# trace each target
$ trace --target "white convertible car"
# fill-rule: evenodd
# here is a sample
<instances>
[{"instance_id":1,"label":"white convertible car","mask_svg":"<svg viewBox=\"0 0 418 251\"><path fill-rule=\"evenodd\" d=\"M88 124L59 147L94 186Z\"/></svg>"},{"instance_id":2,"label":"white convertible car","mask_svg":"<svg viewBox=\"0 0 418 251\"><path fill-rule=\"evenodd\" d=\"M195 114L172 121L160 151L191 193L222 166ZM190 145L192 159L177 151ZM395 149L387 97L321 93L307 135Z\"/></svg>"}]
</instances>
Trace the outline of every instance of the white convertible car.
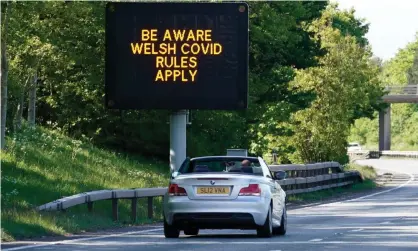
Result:
<instances>
[{"instance_id":1,"label":"white convertible car","mask_svg":"<svg viewBox=\"0 0 418 251\"><path fill-rule=\"evenodd\" d=\"M246 157L215 156L211 157L201 157L185 160L177 172L173 172L168 190L164 197L164 233L166 238L178 238L181 230L186 235L197 235L200 229L256 229L258 237L270 237L275 234L282 235L286 234L287 218L285 200L286 194L276 180L285 179L286 173L282 171L272 173L262 158L258 157Z\"/></svg>"}]
</instances>

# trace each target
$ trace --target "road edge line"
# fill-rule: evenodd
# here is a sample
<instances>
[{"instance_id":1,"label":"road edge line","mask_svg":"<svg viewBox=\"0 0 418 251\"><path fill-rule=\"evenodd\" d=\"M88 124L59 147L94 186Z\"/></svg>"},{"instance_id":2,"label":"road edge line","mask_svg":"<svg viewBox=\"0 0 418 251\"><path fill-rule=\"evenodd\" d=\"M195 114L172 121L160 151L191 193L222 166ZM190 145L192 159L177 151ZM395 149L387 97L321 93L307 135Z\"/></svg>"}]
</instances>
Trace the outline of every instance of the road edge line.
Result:
<instances>
[{"instance_id":1,"label":"road edge line","mask_svg":"<svg viewBox=\"0 0 418 251\"><path fill-rule=\"evenodd\" d=\"M98 236L93 237L79 238L75 239L52 242L37 245L37 244L16 247L12 248L7 248L1 250L8 251L21 250L35 248L45 247L60 244L70 244L79 241L85 241L101 239L105 238L122 236L141 233L154 232L159 231L164 229L162 228L158 228L154 229L151 229L136 231L114 234Z\"/></svg>"},{"instance_id":2,"label":"road edge line","mask_svg":"<svg viewBox=\"0 0 418 251\"><path fill-rule=\"evenodd\" d=\"M381 194L387 193L401 188L414 181L416 179L415 178L412 174L403 172L396 171L395 173L404 174L409 176L410 178L408 181L396 187L386 190L378 192L364 196L352 199L350 199L334 202L326 203L318 205L303 207L291 210L288 210L289 212L294 211L305 209L307 209L317 207L327 206L331 205L340 204L347 202L359 200L366 198L375 196ZM394 172L393 170L383 168L379 168L377 169Z\"/></svg>"},{"instance_id":3,"label":"road edge line","mask_svg":"<svg viewBox=\"0 0 418 251\"><path fill-rule=\"evenodd\" d=\"M375 196L381 194L387 193L401 188L407 185L415 180L415 178L413 174L409 173L401 172L398 171L394 173L397 173L404 174L409 176L410 178L408 181L396 187L386 190L375 193L368 195L363 196L358 198L346 200L344 202L354 201L359 200L366 198ZM381 168L378 169L382 170L389 171L393 172L393 170Z\"/></svg>"}]
</instances>

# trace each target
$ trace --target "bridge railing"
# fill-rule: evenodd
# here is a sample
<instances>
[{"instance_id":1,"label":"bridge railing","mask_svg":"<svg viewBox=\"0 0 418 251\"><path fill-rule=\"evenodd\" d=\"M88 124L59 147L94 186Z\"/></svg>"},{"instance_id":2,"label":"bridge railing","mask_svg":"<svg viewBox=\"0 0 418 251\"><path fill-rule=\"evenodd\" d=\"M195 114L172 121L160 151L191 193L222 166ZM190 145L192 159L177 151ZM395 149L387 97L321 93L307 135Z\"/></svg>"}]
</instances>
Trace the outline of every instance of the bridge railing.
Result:
<instances>
[{"instance_id":1,"label":"bridge railing","mask_svg":"<svg viewBox=\"0 0 418 251\"><path fill-rule=\"evenodd\" d=\"M386 157L390 157L407 158L418 158L418 151L381 151L380 154L380 156Z\"/></svg>"},{"instance_id":2,"label":"bridge railing","mask_svg":"<svg viewBox=\"0 0 418 251\"><path fill-rule=\"evenodd\" d=\"M356 171L352 171L344 172L341 166L338 162L325 162L321 163L294 165L269 165L271 171L277 171L282 170L287 173L286 179L278 181L282 188L288 195L311 192L320 190L346 186L362 180L360 173ZM168 187L161 187L157 188L118 189L114 190L101 190L82 193L62 198L52 202L36 207L40 211L64 211L69 208L86 203L89 212L93 212L93 203L97 201L108 200L112 200L112 212L113 220L117 221L119 217L118 208L118 203L120 199L126 199L131 200L131 217L132 221L136 221L137 217L137 202L138 198L148 198L148 218L152 219L154 214L153 209L153 199L156 197L161 197L165 195L167 191Z\"/></svg>"},{"instance_id":3,"label":"bridge railing","mask_svg":"<svg viewBox=\"0 0 418 251\"><path fill-rule=\"evenodd\" d=\"M389 86L385 87L385 89L389 94L387 95L418 95L418 84L414 85L396 86Z\"/></svg>"},{"instance_id":4,"label":"bridge railing","mask_svg":"<svg viewBox=\"0 0 418 251\"><path fill-rule=\"evenodd\" d=\"M349 151L348 154L352 162L353 161L357 159L374 159L382 157L405 158L418 158L418 151L379 151L367 150L364 150L360 151Z\"/></svg>"}]
</instances>

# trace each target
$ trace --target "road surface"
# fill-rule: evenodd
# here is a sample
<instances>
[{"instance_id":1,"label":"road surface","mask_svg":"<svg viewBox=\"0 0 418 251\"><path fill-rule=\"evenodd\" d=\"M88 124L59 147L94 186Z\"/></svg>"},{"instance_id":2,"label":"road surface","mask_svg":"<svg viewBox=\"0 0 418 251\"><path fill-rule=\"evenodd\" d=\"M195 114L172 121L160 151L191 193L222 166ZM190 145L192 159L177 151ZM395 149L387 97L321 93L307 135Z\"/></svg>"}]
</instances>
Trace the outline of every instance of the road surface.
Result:
<instances>
[{"instance_id":1,"label":"road surface","mask_svg":"<svg viewBox=\"0 0 418 251\"><path fill-rule=\"evenodd\" d=\"M201 231L200 236L192 237L181 235L180 239L165 239L163 234L161 225L144 228L138 231L90 237L65 242L28 244L18 247L7 249L3 245L2 250L56 250L60 251L69 250L95 250L106 251L121 250L125 251L134 250L164 251L171 250L181 251L200 250L235 251L239 250L294 251L314 251L333 250L344 251L353 250L360 251L407 250L418 251L418 160L379 160L363 160L359 163L372 165L382 173L394 173L394 178L386 189L377 193L350 200L296 209L288 211L288 233L284 236L278 236L271 238L256 238L255 231L215 230Z\"/></svg>"}]
</instances>

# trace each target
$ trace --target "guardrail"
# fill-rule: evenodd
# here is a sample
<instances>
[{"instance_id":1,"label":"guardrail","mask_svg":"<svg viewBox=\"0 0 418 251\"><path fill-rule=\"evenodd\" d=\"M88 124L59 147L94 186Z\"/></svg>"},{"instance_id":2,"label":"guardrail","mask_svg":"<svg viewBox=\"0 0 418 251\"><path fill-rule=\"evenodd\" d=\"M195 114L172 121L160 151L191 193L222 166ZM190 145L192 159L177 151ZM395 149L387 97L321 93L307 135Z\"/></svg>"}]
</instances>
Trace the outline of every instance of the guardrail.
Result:
<instances>
[{"instance_id":1,"label":"guardrail","mask_svg":"<svg viewBox=\"0 0 418 251\"><path fill-rule=\"evenodd\" d=\"M382 97L382 101L389 103L417 103L418 101L418 85L407 85L403 86L387 86L385 89L388 93Z\"/></svg>"},{"instance_id":2,"label":"guardrail","mask_svg":"<svg viewBox=\"0 0 418 251\"><path fill-rule=\"evenodd\" d=\"M418 158L418 151L381 151L380 154L380 156L393 157L401 157L414 158Z\"/></svg>"},{"instance_id":3,"label":"guardrail","mask_svg":"<svg viewBox=\"0 0 418 251\"><path fill-rule=\"evenodd\" d=\"M326 162L321 163L294 165L271 165L269 166L272 171L286 171L287 175L286 179L278 181L287 194L296 194L310 192L337 187L343 187L363 179L357 171L342 172L344 171L338 162ZM168 188L144 188L130 189L102 190L87 192L67 197L42 205L37 208L40 211L64 211L69 208L77 205L86 204L89 212L93 212L93 202L103 200L112 200L112 214L113 220L117 221L119 217L118 208L118 199L127 199L131 200L131 221L137 221L137 202L138 198L148 198L148 218L153 219L153 198L164 196Z\"/></svg>"},{"instance_id":4,"label":"guardrail","mask_svg":"<svg viewBox=\"0 0 418 251\"><path fill-rule=\"evenodd\" d=\"M353 161L357 159L371 159L383 157L412 158L418 158L418 151L377 151L367 150L364 150L360 151L349 151L348 154L351 159L351 161Z\"/></svg>"},{"instance_id":5,"label":"guardrail","mask_svg":"<svg viewBox=\"0 0 418 251\"><path fill-rule=\"evenodd\" d=\"M287 195L311 192L337 187L342 187L356 182L362 180L359 172L355 171L343 172L341 165L337 162L323 162L325 163L306 164L294 165L296 164L282 165L271 165L269 166L272 171L277 171L282 170L287 172L287 179L279 181L279 183Z\"/></svg>"},{"instance_id":6,"label":"guardrail","mask_svg":"<svg viewBox=\"0 0 418 251\"><path fill-rule=\"evenodd\" d=\"M43 211L63 211L71 207L82 204L87 204L88 211L91 212L93 211L93 202L103 200L112 200L112 212L113 220L117 221L119 217L118 208L118 199L131 199L131 217L132 221L137 221L137 202L138 198L148 198L148 218L151 219L153 218L153 199L156 197L163 196L167 190L167 188L138 188L136 189L128 189L106 190L100 190L82 193L67 197L39 206L36 210Z\"/></svg>"}]
</instances>

